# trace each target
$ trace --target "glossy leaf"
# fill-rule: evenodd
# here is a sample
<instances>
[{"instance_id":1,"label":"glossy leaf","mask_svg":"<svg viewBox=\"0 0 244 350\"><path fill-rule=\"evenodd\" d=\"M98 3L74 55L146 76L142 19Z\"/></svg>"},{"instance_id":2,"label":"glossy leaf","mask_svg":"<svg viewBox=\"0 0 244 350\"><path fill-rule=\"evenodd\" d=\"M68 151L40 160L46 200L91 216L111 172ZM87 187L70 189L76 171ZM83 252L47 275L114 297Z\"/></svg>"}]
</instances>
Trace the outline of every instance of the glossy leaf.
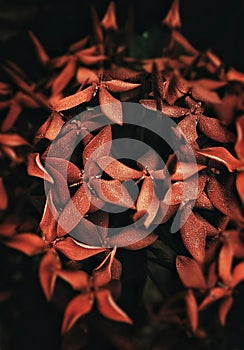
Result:
<instances>
[{"instance_id":1,"label":"glossy leaf","mask_svg":"<svg viewBox=\"0 0 244 350\"><path fill-rule=\"evenodd\" d=\"M214 118L210 118L205 116L199 116L198 126L201 132L208 137L218 142L225 143L233 143L235 140L235 135L226 128L226 127L222 126L219 120Z\"/></svg>"},{"instance_id":2,"label":"glossy leaf","mask_svg":"<svg viewBox=\"0 0 244 350\"><path fill-rule=\"evenodd\" d=\"M113 158L108 156L103 156L105 157L98 158L97 163L101 169L111 177L120 181L123 181L131 179L138 179L142 177L143 173L127 166L117 160Z\"/></svg>"},{"instance_id":3,"label":"glossy leaf","mask_svg":"<svg viewBox=\"0 0 244 350\"><path fill-rule=\"evenodd\" d=\"M122 106L120 101L112 96L107 90L104 86L100 86L99 91L99 104L100 102L102 112L113 122L122 126L123 122Z\"/></svg>"},{"instance_id":4,"label":"glossy leaf","mask_svg":"<svg viewBox=\"0 0 244 350\"><path fill-rule=\"evenodd\" d=\"M88 102L93 98L93 95L95 90L95 86L93 84L85 89L77 92L77 93L74 94L64 98L58 101L53 107L57 112L64 111L75 107L83 103Z\"/></svg>"},{"instance_id":5,"label":"glossy leaf","mask_svg":"<svg viewBox=\"0 0 244 350\"><path fill-rule=\"evenodd\" d=\"M179 122L178 126L181 130L187 142L191 144L197 140L198 136L196 129L197 123L197 118L195 115L191 114L187 116L183 119L183 120Z\"/></svg>"},{"instance_id":6,"label":"glossy leaf","mask_svg":"<svg viewBox=\"0 0 244 350\"><path fill-rule=\"evenodd\" d=\"M132 90L140 86L142 84L138 84L127 82L120 80L110 80L103 82L103 84L107 89L107 90L113 93L116 93L128 91Z\"/></svg>"},{"instance_id":7,"label":"glossy leaf","mask_svg":"<svg viewBox=\"0 0 244 350\"><path fill-rule=\"evenodd\" d=\"M46 170L42 164L40 158L40 154L38 153L32 153L28 155L28 164L27 169L28 175L38 177L42 179L51 183L54 183L53 179Z\"/></svg>"}]
</instances>

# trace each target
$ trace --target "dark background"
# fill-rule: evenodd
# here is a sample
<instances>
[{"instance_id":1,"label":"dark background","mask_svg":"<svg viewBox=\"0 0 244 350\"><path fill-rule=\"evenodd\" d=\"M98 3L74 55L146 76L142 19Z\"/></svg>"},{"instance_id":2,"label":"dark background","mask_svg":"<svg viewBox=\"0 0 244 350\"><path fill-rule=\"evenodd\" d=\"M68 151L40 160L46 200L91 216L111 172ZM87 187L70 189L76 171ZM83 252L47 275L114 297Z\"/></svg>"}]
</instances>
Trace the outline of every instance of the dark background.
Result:
<instances>
[{"instance_id":1,"label":"dark background","mask_svg":"<svg viewBox=\"0 0 244 350\"><path fill-rule=\"evenodd\" d=\"M0 57L9 57L17 59L21 56L28 60L29 54L28 49L30 44L26 33L28 29L32 29L40 38L50 55L54 55L60 53L73 41L80 38L91 31L90 4L94 5L101 17L103 15L109 2L108 0L36 0L24 0L20 1L14 0L0 0ZM243 32L244 0L225 1L217 0L181 0L182 32L198 50L203 50L210 48L223 60L226 65L231 65L240 70L244 70ZM130 3L134 3L136 18L135 23L137 32L142 32L154 25L158 26L167 12L172 0L152 0L148 1L134 0L116 0L118 19L119 24L123 26L126 14Z\"/></svg>"}]
</instances>

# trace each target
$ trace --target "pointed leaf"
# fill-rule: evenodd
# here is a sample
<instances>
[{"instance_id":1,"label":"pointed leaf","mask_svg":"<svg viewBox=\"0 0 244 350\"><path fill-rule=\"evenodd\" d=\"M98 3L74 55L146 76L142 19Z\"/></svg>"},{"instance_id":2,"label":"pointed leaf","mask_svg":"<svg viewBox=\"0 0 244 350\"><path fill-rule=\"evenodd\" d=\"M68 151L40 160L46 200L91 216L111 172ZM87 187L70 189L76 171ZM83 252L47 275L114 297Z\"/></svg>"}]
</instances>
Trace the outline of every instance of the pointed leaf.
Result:
<instances>
[{"instance_id":1,"label":"pointed leaf","mask_svg":"<svg viewBox=\"0 0 244 350\"><path fill-rule=\"evenodd\" d=\"M111 1L103 18L101 22L101 24L105 30L112 30L117 31L118 29L118 27L116 19L115 4L113 1Z\"/></svg>"},{"instance_id":2,"label":"pointed leaf","mask_svg":"<svg viewBox=\"0 0 244 350\"><path fill-rule=\"evenodd\" d=\"M237 286L238 284L244 280L244 262L242 262L240 263L234 267L232 275L232 286L233 288Z\"/></svg>"},{"instance_id":3,"label":"pointed leaf","mask_svg":"<svg viewBox=\"0 0 244 350\"><path fill-rule=\"evenodd\" d=\"M40 283L47 300L50 301L52 297L54 291L56 279L57 279L58 272L61 268L61 263L59 257L51 248L44 256L41 261L39 268L39 275Z\"/></svg>"},{"instance_id":4,"label":"pointed leaf","mask_svg":"<svg viewBox=\"0 0 244 350\"><path fill-rule=\"evenodd\" d=\"M102 262L97 268L93 270L93 282L95 287L99 287L106 286L110 282L112 277L111 272L112 266L115 256L116 252L116 248L113 248L113 249L105 258Z\"/></svg>"},{"instance_id":5,"label":"pointed leaf","mask_svg":"<svg viewBox=\"0 0 244 350\"><path fill-rule=\"evenodd\" d=\"M9 239L4 241L4 244L9 247L13 249L17 250L29 256L30 256L41 253L45 247L45 244L43 240L38 236L34 234L30 233L22 233L14 236Z\"/></svg>"},{"instance_id":6,"label":"pointed leaf","mask_svg":"<svg viewBox=\"0 0 244 350\"><path fill-rule=\"evenodd\" d=\"M181 23L179 7L179 0L173 0L172 4L168 13L166 17L164 18L163 23L165 25L171 29L181 28Z\"/></svg>"},{"instance_id":7,"label":"pointed leaf","mask_svg":"<svg viewBox=\"0 0 244 350\"><path fill-rule=\"evenodd\" d=\"M127 82L120 80L109 80L104 82L103 81L103 85L107 88L107 90L113 93L116 93L128 91L132 90L142 85L140 84L138 84Z\"/></svg>"},{"instance_id":8,"label":"pointed leaf","mask_svg":"<svg viewBox=\"0 0 244 350\"><path fill-rule=\"evenodd\" d=\"M117 124L121 125L123 124L123 120L122 107L121 102L112 96L102 84L99 89L99 104L100 102L102 112L113 122Z\"/></svg>"},{"instance_id":9,"label":"pointed leaf","mask_svg":"<svg viewBox=\"0 0 244 350\"><path fill-rule=\"evenodd\" d=\"M232 276L231 275L232 266L233 258L233 249L230 243L231 242L225 241L220 251L218 261L218 274L222 281L226 286L229 286L230 285Z\"/></svg>"},{"instance_id":10,"label":"pointed leaf","mask_svg":"<svg viewBox=\"0 0 244 350\"><path fill-rule=\"evenodd\" d=\"M67 110L77 106L83 103L88 102L93 98L93 95L95 91L95 87L93 84L85 89L74 94L64 98L60 100L53 106L54 110L56 110L58 112Z\"/></svg>"},{"instance_id":11,"label":"pointed leaf","mask_svg":"<svg viewBox=\"0 0 244 350\"><path fill-rule=\"evenodd\" d=\"M94 298L93 300L92 294L88 293L84 294L80 294L72 299L67 306L64 315L64 317L62 325L62 334L63 334L69 331L80 318L91 311L93 304Z\"/></svg>"},{"instance_id":12,"label":"pointed leaf","mask_svg":"<svg viewBox=\"0 0 244 350\"><path fill-rule=\"evenodd\" d=\"M57 272L58 276L68 283L75 291L80 291L87 290L89 287L89 282L90 276L84 271L79 271L65 270L61 270Z\"/></svg>"},{"instance_id":13,"label":"pointed leaf","mask_svg":"<svg viewBox=\"0 0 244 350\"><path fill-rule=\"evenodd\" d=\"M244 116L238 118L236 122L237 136L237 140L235 146L235 151L240 160L244 160Z\"/></svg>"},{"instance_id":14,"label":"pointed leaf","mask_svg":"<svg viewBox=\"0 0 244 350\"><path fill-rule=\"evenodd\" d=\"M116 159L113 158L109 156L103 156L105 157L98 158L97 163L101 169L111 177L120 181L123 181L131 179L138 179L142 177L143 173L139 171L129 167L120 162Z\"/></svg>"},{"instance_id":15,"label":"pointed leaf","mask_svg":"<svg viewBox=\"0 0 244 350\"><path fill-rule=\"evenodd\" d=\"M19 103L12 101L11 105L10 103L10 108L7 115L4 120L1 126L1 130L2 132L6 132L10 130L13 126L16 121L22 110L22 108Z\"/></svg>"},{"instance_id":16,"label":"pointed leaf","mask_svg":"<svg viewBox=\"0 0 244 350\"><path fill-rule=\"evenodd\" d=\"M114 321L128 323L128 324L132 324L133 322L132 321L124 311L115 303L109 290L105 289L102 289L96 292L96 301L99 312L105 317L110 319Z\"/></svg>"},{"instance_id":17,"label":"pointed leaf","mask_svg":"<svg viewBox=\"0 0 244 350\"><path fill-rule=\"evenodd\" d=\"M52 89L52 95L57 95L64 90L73 77L74 77L76 69L76 62L74 59L70 59L67 63L63 70L61 72L55 79L53 82Z\"/></svg>"},{"instance_id":18,"label":"pointed leaf","mask_svg":"<svg viewBox=\"0 0 244 350\"><path fill-rule=\"evenodd\" d=\"M42 64L45 65L49 62L50 59L46 52L44 48L37 37L36 37L32 31L29 31L29 34L35 47L36 52L39 59Z\"/></svg>"},{"instance_id":19,"label":"pointed leaf","mask_svg":"<svg viewBox=\"0 0 244 350\"><path fill-rule=\"evenodd\" d=\"M186 307L186 311L190 326L192 332L195 333L197 329L198 325L198 307L196 299L191 289L188 289L185 296Z\"/></svg>"},{"instance_id":20,"label":"pointed leaf","mask_svg":"<svg viewBox=\"0 0 244 350\"><path fill-rule=\"evenodd\" d=\"M194 175L202 170L206 168L206 165L192 163L180 162L178 161L174 170L174 172L171 176L171 181L182 181Z\"/></svg>"},{"instance_id":21,"label":"pointed leaf","mask_svg":"<svg viewBox=\"0 0 244 350\"><path fill-rule=\"evenodd\" d=\"M92 70L84 67L79 67L77 71L76 78L77 80L82 86L94 83L98 83L99 82L99 78L96 73Z\"/></svg>"},{"instance_id":22,"label":"pointed leaf","mask_svg":"<svg viewBox=\"0 0 244 350\"><path fill-rule=\"evenodd\" d=\"M222 326L225 326L226 318L228 313L231 308L232 305L234 301L233 297L229 296L229 297L223 299L220 304L219 309L219 316L220 322Z\"/></svg>"},{"instance_id":23,"label":"pointed leaf","mask_svg":"<svg viewBox=\"0 0 244 350\"><path fill-rule=\"evenodd\" d=\"M244 172L242 172L238 174L236 178L236 187L239 195L243 203L244 203Z\"/></svg>"},{"instance_id":24,"label":"pointed leaf","mask_svg":"<svg viewBox=\"0 0 244 350\"><path fill-rule=\"evenodd\" d=\"M55 183L54 182L52 178L48 173L42 164L40 158L40 154L38 153L32 153L28 155L28 159L27 172L29 176L33 176L38 177L42 179L51 183Z\"/></svg>"},{"instance_id":25,"label":"pointed leaf","mask_svg":"<svg viewBox=\"0 0 244 350\"><path fill-rule=\"evenodd\" d=\"M180 278L184 286L188 288L192 288L201 289L205 290L207 286L206 287L206 282L201 269L198 263L194 260L190 258L183 256L177 256L176 261L176 268Z\"/></svg>"},{"instance_id":26,"label":"pointed leaf","mask_svg":"<svg viewBox=\"0 0 244 350\"><path fill-rule=\"evenodd\" d=\"M0 144L4 145L5 146L13 147L29 145L29 144L24 138L17 134L4 134L0 133Z\"/></svg>"},{"instance_id":27,"label":"pointed leaf","mask_svg":"<svg viewBox=\"0 0 244 350\"><path fill-rule=\"evenodd\" d=\"M196 129L197 123L197 118L195 115L191 114L189 115L187 115L183 120L179 122L178 126L181 130L187 142L191 144L197 140L198 136Z\"/></svg>"},{"instance_id":28,"label":"pointed leaf","mask_svg":"<svg viewBox=\"0 0 244 350\"><path fill-rule=\"evenodd\" d=\"M229 296L230 292L226 289L218 287L214 288L213 288L208 295L204 298L199 307L199 311L203 310L204 309L210 305L218 300L223 298Z\"/></svg>"},{"instance_id":29,"label":"pointed leaf","mask_svg":"<svg viewBox=\"0 0 244 350\"><path fill-rule=\"evenodd\" d=\"M105 251L105 249L103 248L91 247L84 244L78 242L72 238L68 237L63 240L57 241L55 244L56 251L57 250L63 254L68 258L72 260L79 261L83 260L100 253Z\"/></svg>"},{"instance_id":30,"label":"pointed leaf","mask_svg":"<svg viewBox=\"0 0 244 350\"><path fill-rule=\"evenodd\" d=\"M226 148L222 147L215 147L211 148L207 148L200 150L195 151L199 154L211 159L213 159L217 161L226 166L229 171L232 172L239 168L244 166L244 163L240 161L234 157L232 155Z\"/></svg>"},{"instance_id":31,"label":"pointed leaf","mask_svg":"<svg viewBox=\"0 0 244 350\"><path fill-rule=\"evenodd\" d=\"M88 211L90 206L90 202L88 194L85 188L85 186L81 185L69 201L62 212L61 213L58 219L58 225L57 232L58 236L62 236L74 229L77 225L81 219Z\"/></svg>"},{"instance_id":32,"label":"pointed leaf","mask_svg":"<svg viewBox=\"0 0 244 350\"><path fill-rule=\"evenodd\" d=\"M82 157L84 166L88 160L94 160L98 159L103 156L107 156L109 154L111 146L112 136L111 126L107 125L87 144L83 152L83 153Z\"/></svg>"},{"instance_id":33,"label":"pointed leaf","mask_svg":"<svg viewBox=\"0 0 244 350\"><path fill-rule=\"evenodd\" d=\"M208 137L218 142L225 143L233 143L235 140L235 135L226 128L226 127L222 126L219 120L214 118L210 118L205 116L199 116L198 125L199 128L202 133Z\"/></svg>"}]
</instances>

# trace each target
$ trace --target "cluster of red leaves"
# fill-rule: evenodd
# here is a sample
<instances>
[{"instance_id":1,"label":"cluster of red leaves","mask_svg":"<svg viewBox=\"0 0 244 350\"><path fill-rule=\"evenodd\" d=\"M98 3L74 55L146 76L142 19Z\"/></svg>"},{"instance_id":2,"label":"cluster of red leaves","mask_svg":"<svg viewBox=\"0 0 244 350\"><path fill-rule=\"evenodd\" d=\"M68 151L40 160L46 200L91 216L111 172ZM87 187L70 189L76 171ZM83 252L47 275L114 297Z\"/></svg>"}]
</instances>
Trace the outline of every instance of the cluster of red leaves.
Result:
<instances>
[{"instance_id":1,"label":"cluster of red leaves","mask_svg":"<svg viewBox=\"0 0 244 350\"><path fill-rule=\"evenodd\" d=\"M180 32L179 2L175 0L163 23L163 30L170 31L170 43L162 51L162 57L140 60L129 57L126 45L131 30L129 17L124 34L124 42L114 40L122 35L117 23L114 2L110 4L102 20L98 18L96 11L92 8L93 36L84 38L70 46L62 56L51 58L35 35L29 32L39 61L46 73L41 81L33 82L20 67L8 61L3 64L3 69L9 78L9 82L0 82L0 108L2 115L0 130L0 158L1 162L0 183L0 228L1 242L6 246L30 256L39 255L39 280L47 300L56 299L55 290L63 279L74 291L74 297L65 305L62 332L68 332L78 320L91 311L94 305L103 316L112 320L131 324L132 320L114 301L119 298L123 284L120 280L124 262L116 256L117 250L105 248L109 246L124 246L120 250L138 250L151 251L164 267L165 252L158 250L156 244L160 241L166 244L165 231L169 231L169 224L178 209L183 220L191 204L195 201L193 211L172 240L177 236L177 245L167 243L176 257L176 269L182 283L181 290L155 311L151 309L149 300L144 301L152 318L186 327L193 335L202 336L204 332L198 321L198 314L212 303L219 302L219 320L223 324L234 300L233 293L235 288L244 278L243 266L244 250L243 236L244 166L244 95L243 91L244 75L233 68L227 69L219 58L209 50L203 53L194 48ZM150 153L143 156L134 169L113 158L108 142L113 140L113 127L108 126L101 128L98 119L90 114L88 110L99 104L103 115L110 121L123 127L122 101L138 102L148 109L159 110L178 124L195 154L198 167L199 185L197 197L192 189L196 171L191 163L177 161L176 155L165 151L166 163L171 175L171 187L161 199L155 191L155 183L162 185L165 179L165 169L161 169ZM22 211L12 212L13 204L9 202L9 187L5 183L13 172L24 164L26 168L25 176L32 184L31 189L39 189L42 184L32 177L38 177L50 183L44 206L40 196L29 196L28 201L39 213L39 222L32 222L28 214L21 216ZM135 222L145 215L144 223L136 230L123 230L115 237L108 237L109 215L101 209L107 202L130 209L130 219ZM19 126L29 109L34 116L36 110L50 114L33 135L27 135ZM68 160L76 135L84 133L81 158L83 163ZM123 185L128 179L139 183L140 192L134 202ZM165 211L165 206L169 207L155 232L142 239L145 229ZM17 203L27 188L18 183L10 190ZM66 123L79 111L87 111L85 119L75 123ZM93 246L72 238L80 233L88 240L92 236ZM185 304L184 313L177 311L179 301ZM52 141L52 159L45 160ZM101 168L105 171L107 178L97 178ZM130 244L130 236L137 237L137 243ZM88 129L95 126L98 131L94 134ZM93 223L99 224L100 229L95 229ZM4 290L2 299L9 296ZM84 173L84 167L89 160L89 165ZM182 197L186 190L187 200Z\"/></svg>"}]
</instances>

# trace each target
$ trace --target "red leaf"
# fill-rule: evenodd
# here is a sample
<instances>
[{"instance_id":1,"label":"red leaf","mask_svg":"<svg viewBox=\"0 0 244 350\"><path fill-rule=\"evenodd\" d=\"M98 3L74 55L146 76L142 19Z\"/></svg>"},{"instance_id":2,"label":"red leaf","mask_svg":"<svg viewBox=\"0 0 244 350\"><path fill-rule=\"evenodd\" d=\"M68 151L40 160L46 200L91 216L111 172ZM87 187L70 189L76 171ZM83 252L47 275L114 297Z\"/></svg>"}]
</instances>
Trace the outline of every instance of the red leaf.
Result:
<instances>
[{"instance_id":1,"label":"red leaf","mask_svg":"<svg viewBox=\"0 0 244 350\"><path fill-rule=\"evenodd\" d=\"M143 238L133 243L129 244L123 247L126 249L131 250L138 250L143 249L149 246L155 242L157 240L158 236L154 233L151 233L149 234ZM137 234L140 233L139 229L138 231ZM131 231L129 232L133 234L133 232ZM145 231L144 234L145 236ZM135 239L135 234L134 237Z\"/></svg>"},{"instance_id":2,"label":"red leaf","mask_svg":"<svg viewBox=\"0 0 244 350\"><path fill-rule=\"evenodd\" d=\"M81 185L69 201L62 212L61 213L58 219L58 225L57 232L58 236L62 236L71 231L75 228L81 219L88 212L90 205L90 200L84 185Z\"/></svg>"},{"instance_id":3,"label":"red leaf","mask_svg":"<svg viewBox=\"0 0 244 350\"><path fill-rule=\"evenodd\" d=\"M89 37L87 36L83 38L70 45L68 51L72 53L77 51L83 48L88 43Z\"/></svg>"},{"instance_id":4,"label":"red leaf","mask_svg":"<svg viewBox=\"0 0 244 350\"><path fill-rule=\"evenodd\" d=\"M12 223L7 224L6 222L6 224L2 223L1 225L0 223L0 237L5 238L10 238L16 234L16 230L17 226L16 224L10 224Z\"/></svg>"},{"instance_id":5,"label":"red leaf","mask_svg":"<svg viewBox=\"0 0 244 350\"><path fill-rule=\"evenodd\" d=\"M115 159L109 156L105 156L100 158L97 160L97 163L104 172L105 172L111 177L120 181L123 181L131 179L138 179L142 177L143 173L127 166Z\"/></svg>"},{"instance_id":6,"label":"red leaf","mask_svg":"<svg viewBox=\"0 0 244 350\"><path fill-rule=\"evenodd\" d=\"M244 163L238 160L230 154L228 150L223 147L214 147L210 148L206 148L201 150L197 150L196 152L208 158L213 159L217 161L226 166L229 171L232 172L239 168L244 166Z\"/></svg>"},{"instance_id":7,"label":"red leaf","mask_svg":"<svg viewBox=\"0 0 244 350\"><path fill-rule=\"evenodd\" d=\"M89 286L89 281L90 277L86 272L82 271L62 270L61 270L57 272L58 276L68 283L75 291L80 291L87 290Z\"/></svg>"},{"instance_id":8,"label":"red leaf","mask_svg":"<svg viewBox=\"0 0 244 350\"><path fill-rule=\"evenodd\" d=\"M12 101L11 105L10 103L10 108L1 126L1 130L2 132L6 132L12 128L15 122L20 114L22 110L22 108L18 102Z\"/></svg>"},{"instance_id":9,"label":"red leaf","mask_svg":"<svg viewBox=\"0 0 244 350\"><path fill-rule=\"evenodd\" d=\"M99 19L97 15L97 13L93 6L91 6L91 14L93 27L94 37L96 42L98 43L102 43L103 41L103 32Z\"/></svg>"},{"instance_id":10,"label":"red leaf","mask_svg":"<svg viewBox=\"0 0 244 350\"><path fill-rule=\"evenodd\" d=\"M29 144L24 138L17 134L0 134L0 144L4 145L5 146L13 147L29 145Z\"/></svg>"},{"instance_id":11,"label":"red leaf","mask_svg":"<svg viewBox=\"0 0 244 350\"><path fill-rule=\"evenodd\" d=\"M123 121L122 106L120 101L112 96L102 84L99 89L99 104L100 102L102 112L113 122L116 124L122 125Z\"/></svg>"},{"instance_id":12,"label":"red leaf","mask_svg":"<svg viewBox=\"0 0 244 350\"><path fill-rule=\"evenodd\" d=\"M220 104L221 102L221 100L217 93L213 91L209 91L209 90L200 85L194 85L191 93L193 98L198 101L202 101L204 102L216 104Z\"/></svg>"},{"instance_id":13,"label":"red leaf","mask_svg":"<svg viewBox=\"0 0 244 350\"><path fill-rule=\"evenodd\" d=\"M198 126L201 132L208 137L218 142L225 143L231 143L235 141L235 135L231 132L225 127L221 125L220 121L218 119L206 117L204 116L199 116Z\"/></svg>"},{"instance_id":14,"label":"red leaf","mask_svg":"<svg viewBox=\"0 0 244 350\"><path fill-rule=\"evenodd\" d=\"M230 310L234 300L233 297L229 296L229 297L223 299L220 304L219 309L219 317L221 325L224 326L225 324L226 318L229 311Z\"/></svg>"},{"instance_id":15,"label":"red leaf","mask_svg":"<svg viewBox=\"0 0 244 350\"><path fill-rule=\"evenodd\" d=\"M226 77L228 81L237 81L243 83L244 81L244 73L240 72L236 70L232 67L231 67L228 72L227 71Z\"/></svg>"},{"instance_id":16,"label":"red leaf","mask_svg":"<svg viewBox=\"0 0 244 350\"><path fill-rule=\"evenodd\" d=\"M53 106L54 110L55 110L58 112L70 109L79 105L86 102L89 102L92 98L95 91L95 85L92 85L87 88L74 94L64 98L60 100Z\"/></svg>"},{"instance_id":17,"label":"red leaf","mask_svg":"<svg viewBox=\"0 0 244 350\"><path fill-rule=\"evenodd\" d=\"M45 244L43 240L38 236L34 234L30 233L22 233L14 236L9 239L4 241L4 244L9 247L13 249L17 250L29 256L31 256L39 253L42 252L45 247Z\"/></svg>"},{"instance_id":18,"label":"red leaf","mask_svg":"<svg viewBox=\"0 0 244 350\"><path fill-rule=\"evenodd\" d=\"M244 161L244 116L238 118L236 122L237 136L237 140L235 146L235 151L237 155L239 158L240 159Z\"/></svg>"},{"instance_id":19,"label":"red leaf","mask_svg":"<svg viewBox=\"0 0 244 350\"><path fill-rule=\"evenodd\" d=\"M140 84L131 83L120 80L109 80L104 82L103 83L103 84L107 90L108 90L113 93L116 93L128 91L132 90L142 85Z\"/></svg>"},{"instance_id":20,"label":"red leaf","mask_svg":"<svg viewBox=\"0 0 244 350\"><path fill-rule=\"evenodd\" d=\"M93 305L94 299L92 298L92 294L88 293L84 294L80 294L72 299L67 306L64 315L64 317L62 325L62 334L63 334L69 331L80 318L91 311Z\"/></svg>"},{"instance_id":21,"label":"red leaf","mask_svg":"<svg viewBox=\"0 0 244 350\"><path fill-rule=\"evenodd\" d=\"M205 290L207 288L204 276L203 275L202 271L198 263L194 260L190 258L183 256L177 256L176 261L176 268L180 278L184 286L188 288L192 288L201 289Z\"/></svg>"},{"instance_id":22,"label":"red leaf","mask_svg":"<svg viewBox=\"0 0 244 350\"><path fill-rule=\"evenodd\" d=\"M53 203L52 198L51 191L47 198L42 218L39 225L43 236L47 242L51 242L56 238L57 234L57 223L58 213Z\"/></svg>"},{"instance_id":23,"label":"red leaf","mask_svg":"<svg viewBox=\"0 0 244 350\"><path fill-rule=\"evenodd\" d=\"M174 170L174 172L171 176L171 181L183 181L188 178L194 175L202 170L206 168L206 166L201 164L190 163L180 162L178 161Z\"/></svg>"},{"instance_id":24,"label":"red leaf","mask_svg":"<svg viewBox=\"0 0 244 350\"><path fill-rule=\"evenodd\" d=\"M88 160L94 160L98 159L103 156L107 156L109 154L111 146L112 136L111 126L107 125L87 144L83 152L83 153L82 157L84 166Z\"/></svg>"},{"instance_id":25,"label":"red leaf","mask_svg":"<svg viewBox=\"0 0 244 350\"><path fill-rule=\"evenodd\" d=\"M199 53L190 43L181 33L181 32L177 30L173 30L171 35L174 40L183 47L186 52L192 55L198 55Z\"/></svg>"},{"instance_id":26,"label":"red leaf","mask_svg":"<svg viewBox=\"0 0 244 350\"><path fill-rule=\"evenodd\" d=\"M105 289L102 289L96 292L96 300L98 309L101 314L105 317L118 322L122 322L130 324L134 323L133 322L123 310L119 308L119 306L115 303L109 290Z\"/></svg>"},{"instance_id":27,"label":"red leaf","mask_svg":"<svg viewBox=\"0 0 244 350\"><path fill-rule=\"evenodd\" d=\"M48 173L44 167L41 162L39 153L32 153L28 155L28 160L27 171L29 176L33 176L38 177L46 181L49 181L50 183L54 183L54 182L52 178Z\"/></svg>"},{"instance_id":28,"label":"red leaf","mask_svg":"<svg viewBox=\"0 0 244 350\"><path fill-rule=\"evenodd\" d=\"M187 249L191 254L199 263L203 262L205 256L206 240L207 235L217 235L220 231L214 227L207 221L203 217L196 213L192 212L180 230L182 239L184 244ZM184 212L182 218L180 218L184 220Z\"/></svg>"},{"instance_id":29,"label":"red leaf","mask_svg":"<svg viewBox=\"0 0 244 350\"><path fill-rule=\"evenodd\" d=\"M238 284L244 280L244 262L242 262L240 263L234 267L232 275L232 286L233 288L238 285Z\"/></svg>"},{"instance_id":30,"label":"red leaf","mask_svg":"<svg viewBox=\"0 0 244 350\"><path fill-rule=\"evenodd\" d=\"M35 47L35 48L38 58L43 65L46 65L49 61L50 59L46 52L44 48L37 37L36 37L32 31L29 31L29 34Z\"/></svg>"},{"instance_id":31,"label":"red leaf","mask_svg":"<svg viewBox=\"0 0 244 350\"><path fill-rule=\"evenodd\" d=\"M53 82L52 87L52 95L57 95L65 89L68 84L74 76L76 71L76 63L75 59L69 59L69 60L64 68L61 72L55 79Z\"/></svg>"},{"instance_id":32,"label":"red leaf","mask_svg":"<svg viewBox=\"0 0 244 350\"><path fill-rule=\"evenodd\" d=\"M52 297L54 291L56 279L58 274L58 272L61 268L61 263L59 258L57 254L51 249L45 254L40 263L39 270L39 277L42 288L47 300L50 301Z\"/></svg>"},{"instance_id":33,"label":"red leaf","mask_svg":"<svg viewBox=\"0 0 244 350\"><path fill-rule=\"evenodd\" d=\"M226 289L221 288L219 287L215 287L217 288L213 288L210 292L203 300L199 307L199 311L203 310L204 309L210 305L218 300L223 298L224 297L229 296L230 292Z\"/></svg>"},{"instance_id":34,"label":"red leaf","mask_svg":"<svg viewBox=\"0 0 244 350\"><path fill-rule=\"evenodd\" d=\"M117 31L118 29L118 27L116 19L115 4L113 1L111 1L103 18L101 22L101 26L102 25L104 29L108 30L112 30Z\"/></svg>"},{"instance_id":35,"label":"red leaf","mask_svg":"<svg viewBox=\"0 0 244 350\"><path fill-rule=\"evenodd\" d=\"M93 277L94 285L95 287L99 287L106 286L110 282L112 277L111 272L112 266L115 256L116 252L116 248L113 248L113 249L105 258L102 262L97 268L93 270Z\"/></svg>"},{"instance_id":36,"label":"red leaf","mask_svg":"<svg viewBox=\"0 0 244 350\"><path fill-rule=\"evenodd\" d=\"M181 23L179 7L179 0L174 0L167 15L166 16L163 21L164 22L162 23L171 29L181 28Z\"/></svg>"},{"instance_id":37,"label":"red leaf","mask_svg":"<svg viewBox=\"0 0 244 350\"><path fill-rule=\"evenodd\" d=\"M53 141L56 137L64 124L64 122L60 114L55 111L54 110L42 126L39 128L35 137L35 141L36 141L45 137L47 139L51 141Z\"/></svg>"},{"instance_id":38,"label":"red leaf","mask_svg":"<svg viewBox=\"0 0 244 350\"><path fill-rule=\"evenodd\" d=\"M179 122L178 126L181 130L187 142L191 144L197 140L198 136L196 129L197 123L197 118L195 115L191 114L189 115L187 115L183 120Z\"/></svg>"},{"instance_id":39,"label":"red leaf","mask_svg":"<svg viewBox=\"0 0 244 350\"><path fill-rule=\"evenodd\" d=\"M134 202L130 195L124 186L120 181L116 180L106 180L95 179L91 180L91 185L100 199L105 202L108 203L128 208L134 208Z\"/></svg>"},{"instance_id":40,"label":"red leaf","mask_svg":"<svg viewBox=\"0 0 244 350\"><path fill-rule=\"evenodd\" d=\"M198 325L198 307L196 299L191 289L188 289L185 296L186 307L186 311L189 322L191 329L192 332L195 333L197 329Z\"/></svg>"},{"instance_id":41,"label":"red leaf","mask_svg":"<svg viewBox=\"0 0 244 350\"><path fill-rule=\"evenodd\" d=\"M228 216L235 221L243 221L243 217L240 208L239 204L233 192L232 192L230 188L225 188L227 187L223 185L216 179L217 178L211 177L207 185L206 190L207 194L209 198L212 203L219 211Z\"/></svg>"},{"instance_id":42,"label":"red leaf","mask_svg":"<svg viewBox=\"0 0 244 350\"><path fill-rule=\"evenodd\" d=\"M195 202L194 204L194 208L197 208L207 210L213 210L214 208L214 207L209 199L206 194L204 190L198 197Z\"/></svg>"},{"instance_id":43,"label":"red leaf","mask_svg":"<svg viewBox=\"0 0 244 350\"><path fill-rule=\"evenodd\" d=\"M107 59L107 56L103 55L94 55L86 54L84 51L86 50L82 50L79 54L79 52L76 52L76 56L79 58L80 62L84 64L85 65L90 66L98 63Z\"/></svg>"},{"instance_id":44,"label":"red leaf","mask_svg":"<svg viewBox=\"0 0 244 350\"><path fill-rule=\"evenodd\" d=\"M3 181L3 180L0 176L0 199L1 197L0 206L0 210L5 210L7 208L8 204L8 198L7 194Z\"/></svg>"},{"instance_id":45,"label":"red leaf","mask_svg":"<svg viewBox=\"0 0 244 350\"><path fill-rule=\"evenodd\" d=\"M56 251L57 250L63 254L68 258L72 260L80 261L105 251L105 249L103 248L91 247L76 241L72 238L68 237L63 240L57 241L55 244Z\"/></svg>"},{"instance_id":46,"label":"red leaf","mask_svg":"<svg viewBox=\"0 0 244 350\"><path fill-rule=\"evenodd\" d=\"M73 163L65 159L52 157L48 157L46 160L45 164L46 166L50 166L54 168L65 178L67 179L68 184L72 185L81 182L82 176L81 170Z\"/></svg>"},{"instance_id":47,"label":"red leaf","mask_svg":"<svg viewBox=\"0 0 244 350\"><path fill-rule=\"evenodd\" d=\"M230 243L226 240L223 245L220 251L218 261L218 274L222 281L226 286L229 286L231 282L231 274L233 258L233 249Z\"/></svg>"},{"instance_id":48,"label":"red leaf","mask_svg":"<svg viewBox=\"0 0 244 350\"><path fill-rule=\"evenodd\" d=\"M240 172L242 173L237 174L236 181L236 187L239 195L243 203L244 203L244 172Z\"/></svg>"},{"instance_id":49,"label":"red leaf","mask_svg":"<svg viewBox=\"0 0 244 350\"><path fill-rule=\"evenodd\" d=\"M77 80L82 86L94 83L98 83L99 81L99 79L96 73L90 69L83 67L79 67L77 71L76 78Z\"/></svg>"}]
</instances>

